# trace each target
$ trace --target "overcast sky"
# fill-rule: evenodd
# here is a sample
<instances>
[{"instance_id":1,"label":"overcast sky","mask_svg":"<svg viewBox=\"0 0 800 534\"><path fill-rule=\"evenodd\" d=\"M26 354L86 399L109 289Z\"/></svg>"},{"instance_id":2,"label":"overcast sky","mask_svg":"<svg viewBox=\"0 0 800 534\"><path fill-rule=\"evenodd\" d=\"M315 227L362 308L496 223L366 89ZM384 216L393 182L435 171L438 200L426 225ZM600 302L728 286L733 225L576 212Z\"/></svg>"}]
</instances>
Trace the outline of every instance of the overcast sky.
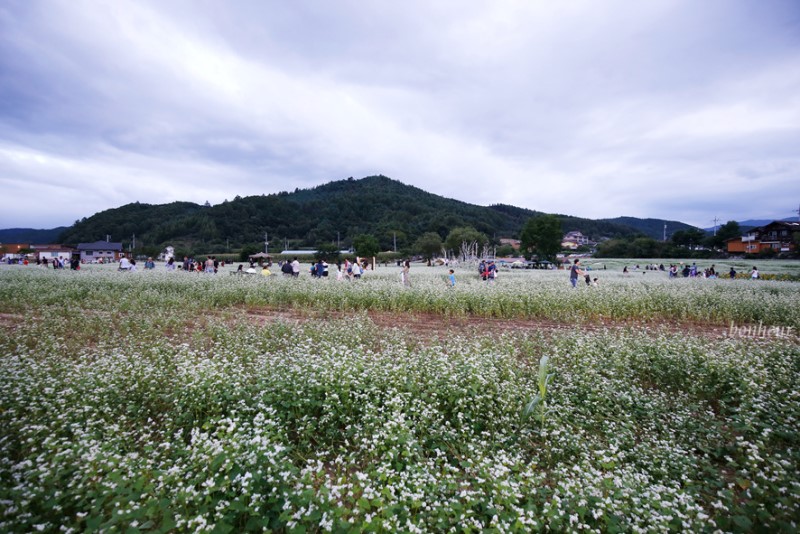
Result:
<instances>
[{"instance_id":1,"label":"overcast sky","mask_svg":"<svg viewBox=\"0 0 800 534\"><path fill-rule=\"evenodd\" d=\"M707 227L719 220L790 217L800 206L800 0L628 0L420 1L118 0L2 0L0 14L0 227L51 228L130 202L165 203L177 200L218 203L235 197L307 188L343 178L382 174L439 195L481 205L504 203L542 211L598 218L626 215L672 219Z\"/></svg>"}]
</instances>

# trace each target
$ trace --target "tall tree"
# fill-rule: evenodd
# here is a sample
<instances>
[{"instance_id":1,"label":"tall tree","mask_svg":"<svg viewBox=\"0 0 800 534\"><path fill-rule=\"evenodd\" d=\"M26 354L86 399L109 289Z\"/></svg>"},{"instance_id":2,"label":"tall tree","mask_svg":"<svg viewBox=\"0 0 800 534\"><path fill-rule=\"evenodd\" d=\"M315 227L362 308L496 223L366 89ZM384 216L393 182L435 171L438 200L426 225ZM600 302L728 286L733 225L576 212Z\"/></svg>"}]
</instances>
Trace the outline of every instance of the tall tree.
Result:
<instances>
[{"instance_id":1,"label":"tall tree","mask_svg":"<svg viewBox=\"0 0 800 534\"><path fill-rule=\"evenodd\" d=\"M702 244L705 239L706 235L704 231L698 228L694 228L690 229L676 231L671 238L674 244L688 248L692 250Z\"/></svg>"},{"instance_id":2,"label":"tall tree","mask_svg":"<svg viewBox=\"0 0 800 534\"><path fill-rule=\"evenodd\" d=\"M489 242L488 237L471 226L453 228L449 233L444 243L446 249L454 253L463 255L464 250L473 247L479 251L481 247Z\"/></svg>"},{"instance_id":3,"label":"tall tree","mask_svg":"<svg viewBox=\"0 0 800 534\"><path fill-rule=\"evenodd\" d=\"M736 221L732 220L719 227L715 235L711 235L708 239L709 243L713 248L720 249L724 247L727 240L733 238L741 236L741 229L739 223Z\"/></svg>"},{"instance_id":4,"label":"tall tree","mask_svg":"<svg viewBox=\"0 0 800 534\"><path fill-rule=\"evenodd\" d=\"M426 232L417 239L414 244L414 250L422 254L429 264L432 258L441 252L442 248L442 241L438 233L434 232Z\"/></svg>"},{"instance_id":5,"label":"tall tree","mask_svg":"<svg viewBox=\"0 0 800 534\"><path fill-rule=\"evenodd\" d=\"M563 232L559 218L554 215L543 215L538 217L532 218L527 221L521 233L521 249L527 259L531 259L534 254L540 259L545 259L553 262L561 248L561 243L563 236Z\"/></svg>"},{"instance_id":6,"label":"tall tree","mask_svg":"<svg viewBox=\"0 0 800 534\"><path fill-rule=\"evenodd\" d=\"M377 255L379 251L379 245L377 240L374 236L366 234L357 235L353 240L353 247L357 255L361 257L372 257Z\"/></svg>"}]
</instances>

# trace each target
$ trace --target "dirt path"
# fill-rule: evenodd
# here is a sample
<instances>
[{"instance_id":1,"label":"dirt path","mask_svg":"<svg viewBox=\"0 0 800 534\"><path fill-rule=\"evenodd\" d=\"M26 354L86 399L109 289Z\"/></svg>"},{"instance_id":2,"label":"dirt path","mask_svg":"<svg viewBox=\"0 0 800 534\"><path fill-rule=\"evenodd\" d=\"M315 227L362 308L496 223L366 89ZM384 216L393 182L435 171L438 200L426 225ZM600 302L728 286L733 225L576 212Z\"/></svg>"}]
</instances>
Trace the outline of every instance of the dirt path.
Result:
<instances>
[{"instance_id":1,"label":"dirt path","mask_svg":"<svg viewBox=\"0 0 800 534\"><path fill-rule=\"evenodd\" d=\"M508 319L473 317L450 317L429 313L400 314L385 312L370 311L364 313L373 323L382 328L402 330L423 338L430 337L443 338L452 334L471 335L488 335L528 331L537 331L545 334L575 331L646 331L656 334L697 336L713 339L721 339L733 336L745 337L739 331L731 332L730 327L714 324L691 322L665 322L609 321L587 324L572 324L543 319ZM263 324L281 321L287 321L301 324L309 321L332 320L330 316L305 311L262 308L251 308L244 311L248 321ZM789 342L800 343L800 338L795 331L781 337ZM751 327L750 333L755 333L757 327ZM769 337L765 332L762 338ZM756 337L751 334L746 337Z\"/></svg>"},{"instance_id":2,"label":"dirt path","mask_svg":"<svg viewBox=\"0 0 800 534\"><path fill-rule=\"evenodd\" d=\"M735 330L722 325L693 322L670 322L608 321L573 324L544 319L508 319L477 317L451 317L430 313L396 313L371 311L367 312L355 312L367 316L378 328L397 329L423 339L442 339L454 334L472 336L500 335L505 333L538 332L546 335L574 331L646 331L654 335L682 335L712 339L722 339L730 337L768 339L777 337L791 343L800 343L800 332L788 328L778 329L759 328L758 325L737 325ZM225 309L214 314L234 322L243 321L261 325L278 322L287 322L301 324L312 321L333 321L342 319L339 315L333 316L313 310L262 308ZM13 330L24 322L25 318L22 314L0 313L0 329Z\"/></svg>"}]
</instances>

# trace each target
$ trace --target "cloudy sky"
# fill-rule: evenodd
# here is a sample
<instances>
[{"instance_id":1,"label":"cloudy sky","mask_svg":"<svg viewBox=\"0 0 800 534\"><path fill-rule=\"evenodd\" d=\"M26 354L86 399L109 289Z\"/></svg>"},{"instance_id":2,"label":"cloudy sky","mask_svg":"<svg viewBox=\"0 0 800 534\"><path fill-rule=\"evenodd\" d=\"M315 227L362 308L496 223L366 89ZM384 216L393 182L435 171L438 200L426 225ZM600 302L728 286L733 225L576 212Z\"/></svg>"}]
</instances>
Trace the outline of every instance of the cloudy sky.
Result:
<instances>
[{"instance_id":1,"label":"cloudy sky","mask_svg":"<svg viewBox=\"0 0 800 534\"><path fill-rule=\"evenodd\" d=\"M442 1L112 0L2 0L0 12L0 227L51 228L130 202L164 203L179 200L217 203L235 197L305 188L344 178L382 174L440 195L482 205L505 203L543 211L598 218L624 215L672 219L706 227L719 220L791 216L800 206L800 3L796 0L606 0Z\"/></svg>"}]
</instances>

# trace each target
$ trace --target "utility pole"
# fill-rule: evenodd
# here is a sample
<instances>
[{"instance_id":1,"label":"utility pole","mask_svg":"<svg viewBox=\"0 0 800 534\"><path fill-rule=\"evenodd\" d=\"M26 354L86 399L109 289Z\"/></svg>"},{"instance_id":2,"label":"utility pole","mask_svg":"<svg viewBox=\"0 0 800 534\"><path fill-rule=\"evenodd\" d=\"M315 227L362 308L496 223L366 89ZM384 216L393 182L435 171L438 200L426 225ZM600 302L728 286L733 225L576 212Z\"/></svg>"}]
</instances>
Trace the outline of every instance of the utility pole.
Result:
<instances>
[{"instance_id":1,"label":"utility pole","mask_svg":"<svg viewBox=\"0 0 800 534\"><path fill-rule=\"evenodd\" d=\"M663 228L663 241L666 242L666 237L667 225L668 224L664 223Z\"/></svg>"},{"instance_id":2,"label":"utility pole","mask_svg":"<svg viewBox=\"0 0 800 534\"><path fill-rule=\"evenodd\" d=\"M396 239L396 232L393 232L393 246L395 254L397 252Z\"/></svg>"},{"instance_id":3,"label":"utility pole","mask_svg":"<svg viewBox=\"0 0 800 534\"><path fill-rule=\"evenodd\" d=\"M268 250L269 243L268 238L268 234L269 233L265 232L265 253L267 254L269 253Z\"/></svg>"},{"instance_id":4,"label":"utility pole","mask_svg":"<svg viewBox=\"0 0 800 534\"><path fill-rule=\"evenodd\" d=\"M340 234L338 230L337 232L337 251L341 250L340 243Z\"/></svg>"},{"instance_id":5,"label":"utility pole","mask_svg":"<svg viewBox=\"0 0 800 534\"><path fill-rule=\"evenodd\" d=\"M800 222L800 206L796 211L798 214L798 222Z\"/></svg>"},{"instance_id":6,"label":"utility pole","mask_svg":"<svg viewBox=\"0 0 800 534\"><path fill-rule=\"evenodd\" d=\"M714 236L718 235L717 234L717 225L719 221L719 220L716 216L713 220L714 224Z\"/></svg>"},{"instance_id":7,"label":"utility pole","mask_svg":"<svg viewBox=\"0 0 800 534\"><path fill-rule=\"evenodd\" d=\"M131 252L134 248L135 250L135 243L136 241L135 234L133 234L132 237Z\"/></svg>"}]
</instances>

